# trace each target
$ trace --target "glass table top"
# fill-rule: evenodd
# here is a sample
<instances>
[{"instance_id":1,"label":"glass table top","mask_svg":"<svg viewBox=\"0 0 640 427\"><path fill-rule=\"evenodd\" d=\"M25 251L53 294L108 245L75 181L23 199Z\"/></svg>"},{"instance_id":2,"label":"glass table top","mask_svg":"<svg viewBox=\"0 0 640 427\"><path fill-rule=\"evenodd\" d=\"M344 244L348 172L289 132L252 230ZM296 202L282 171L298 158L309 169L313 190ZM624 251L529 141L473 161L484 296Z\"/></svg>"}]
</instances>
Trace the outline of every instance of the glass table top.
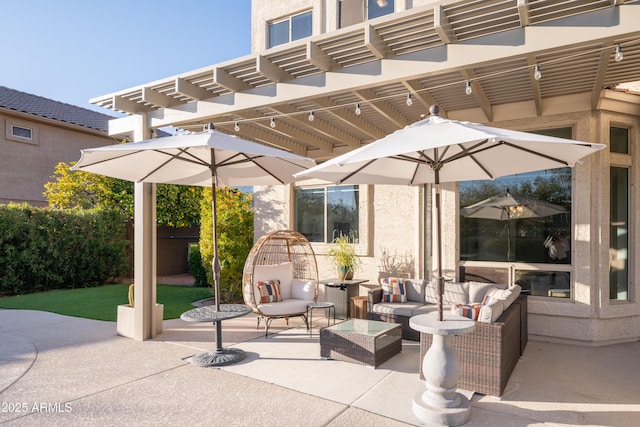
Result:
<instances>
[{"instance_id":1,"label":"glass table top","mask_svg":"<svg viewBox=\"0 0 640 427\"><path fill-rule=\"evenodd\" d=\"M326 328L326 329L338 332L352 333L370 336L375 336L386 333L386 332L399 326L398 324L383 322L360 319L350 319L348 320Z\"/></svg>"}]
</instances>

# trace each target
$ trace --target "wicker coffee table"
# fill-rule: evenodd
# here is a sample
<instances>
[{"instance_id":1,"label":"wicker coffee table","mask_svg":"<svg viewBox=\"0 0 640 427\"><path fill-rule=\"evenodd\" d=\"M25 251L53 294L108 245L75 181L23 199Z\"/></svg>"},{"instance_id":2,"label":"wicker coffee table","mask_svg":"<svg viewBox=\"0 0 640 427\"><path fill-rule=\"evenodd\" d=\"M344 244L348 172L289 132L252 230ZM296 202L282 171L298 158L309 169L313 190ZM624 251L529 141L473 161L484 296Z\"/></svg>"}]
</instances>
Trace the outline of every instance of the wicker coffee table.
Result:
<instances>
[{"instance_id":1,"label":"wicker coffee table","mask_svg":"<svg viewBox=\"0 0 640 427\"><path fill-rule=\"evenodd\" d=\"M395 355L400 353L402 346L400 325L391 323L360 319L352 319L320 330L320 337L321 357L325 358L345 361L373 366L375 368Z\"/></svg>"}]
</instances>

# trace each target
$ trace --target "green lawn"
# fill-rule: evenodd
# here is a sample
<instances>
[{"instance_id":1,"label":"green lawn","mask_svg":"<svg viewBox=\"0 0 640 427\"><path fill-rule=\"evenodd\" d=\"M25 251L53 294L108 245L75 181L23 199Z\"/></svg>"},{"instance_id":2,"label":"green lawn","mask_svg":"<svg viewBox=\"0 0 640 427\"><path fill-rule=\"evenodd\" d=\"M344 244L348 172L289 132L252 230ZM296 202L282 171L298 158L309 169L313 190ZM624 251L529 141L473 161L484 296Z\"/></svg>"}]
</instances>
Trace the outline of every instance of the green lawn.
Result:
<instances>
[{"instance_id":1,"label":"green lawn","mask_svg":"<svg viewBox=\"0 0 640 427\"><path fill-rule=\"evenodd\" d=\"M117 284L90 288L59 290L0 298L0 308L48 311L60 314L97 320L116 321L117 304L128 304L128 284ZM191 303L198 300L212 297L212 293L210 287L196 287L173 285L157 285L157 302L164 304L164 320L178 318L182 313L194 307Z\"/></svg>"}]
</instances>

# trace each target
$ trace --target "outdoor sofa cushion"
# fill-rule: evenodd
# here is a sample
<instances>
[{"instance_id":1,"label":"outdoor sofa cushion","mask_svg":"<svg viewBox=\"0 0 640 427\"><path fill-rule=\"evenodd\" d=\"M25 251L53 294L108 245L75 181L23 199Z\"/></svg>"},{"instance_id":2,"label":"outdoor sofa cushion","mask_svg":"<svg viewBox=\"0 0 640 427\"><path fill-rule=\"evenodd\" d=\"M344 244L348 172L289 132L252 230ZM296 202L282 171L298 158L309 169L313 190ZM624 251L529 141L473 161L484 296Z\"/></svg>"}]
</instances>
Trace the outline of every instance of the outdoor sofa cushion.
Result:
<instances>
[{"instance_id":1,"label":"outdoor sofa cushion","mask_svg":"<svg viewBox=\"0 0 640 427\"><path fill-rule=\"evenodd\" d=\"M286 262L281 264L271 265L256 265L254 269L254 274L253 278L255 287L254 291L256 296L260 295L259 290L257 287L257 283L261 281L266 281L279 280L279 289L281 297L283 300L291 298L292 293L291 286L293 278L293 262Z\"/></svg>"},{"instance_id":2,"label":"outdoor sofa cushion","mask_svg":"<svg viewBox=\"0 0 640 427\"><path fill-rule=\"evenodd\" d=\"M407 289L404 283L404 280L400 278L391 277L387 278L382 281L382 302L392 302L403 303L407 302Z\"/></svg>"}]
</instances>

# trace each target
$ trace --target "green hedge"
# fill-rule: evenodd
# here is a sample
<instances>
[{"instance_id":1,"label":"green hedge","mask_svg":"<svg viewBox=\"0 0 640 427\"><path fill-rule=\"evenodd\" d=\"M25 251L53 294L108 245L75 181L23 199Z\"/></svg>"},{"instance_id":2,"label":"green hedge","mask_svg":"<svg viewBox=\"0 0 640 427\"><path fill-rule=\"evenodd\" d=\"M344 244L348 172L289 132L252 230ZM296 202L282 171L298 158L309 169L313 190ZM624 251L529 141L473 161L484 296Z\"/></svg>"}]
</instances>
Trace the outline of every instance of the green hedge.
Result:
<instances>
[{"instance_id":1,"label":"green hedge","mask_svg":"<svg viewBox=\"0 0 640 427\"><path fill-rule=\"evenodd\" d=\"M121 214L112 210L57 210L37 208L26 205L0 205L0 293L19 294L61 288L71 288L97 286L103 283L108 279L117 277L127 270L125 219Z\"/></svg>"}]
</instances>

